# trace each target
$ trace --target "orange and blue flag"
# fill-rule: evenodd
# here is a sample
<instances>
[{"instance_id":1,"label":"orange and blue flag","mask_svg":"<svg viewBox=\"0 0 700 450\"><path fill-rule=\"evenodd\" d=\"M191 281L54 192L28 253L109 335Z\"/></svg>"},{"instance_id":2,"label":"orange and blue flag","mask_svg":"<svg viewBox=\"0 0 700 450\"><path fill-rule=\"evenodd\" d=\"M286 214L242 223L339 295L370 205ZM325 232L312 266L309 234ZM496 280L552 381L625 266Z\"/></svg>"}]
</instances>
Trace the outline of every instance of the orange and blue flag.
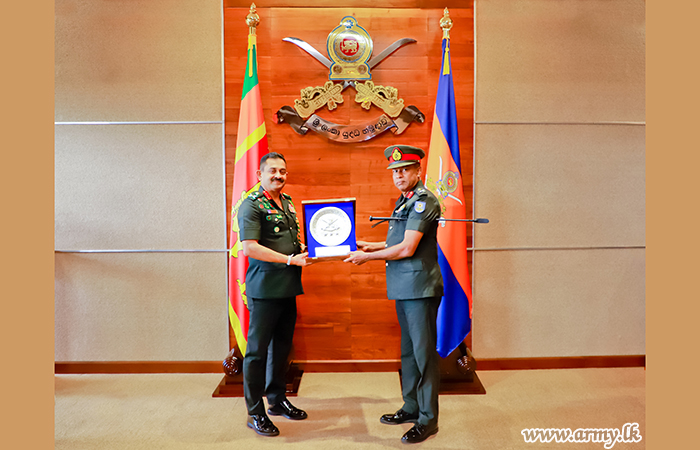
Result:
<instances>
[{"instance_id":1,"label":"orange and blue flag","mask_svg":"<svg viewBox=\"0 0 700 450\"><path fill-rule=\"evenodd\" d=\"M460 151L452 73L449 53L450 37L443 37L442 46L443 55L428 155L425 186L434 193L440 202L443 219L466 219L466 211L461 170ZM441 222L437 232L438 250L438 259L444 283L444 294L438 311L437 326L437 351L443 359L459 346L471 330L472 296L468 270L467 249L467 222Z\"/></svg>"},{"instance_id":2,"label":"orange and blue flag","mask_svg":"<svg viewBox=\"0 0 700 450\"><path fill-rule=\"evenodd\" d=\"M259 184L256 174L261 156L269 152L257 71L257 52L256 35L252 33L248 37L248 46L247 65L243 87L238 126L233 179L230 238L229 243L229 275L228 288L230 321L240 352L245 356L249 321L249 314L245 289L245 278L248 265L247 257L243 255L239 232L237 216L240 205L249 194L258 190Z\"/></svg>"}]
</instances>

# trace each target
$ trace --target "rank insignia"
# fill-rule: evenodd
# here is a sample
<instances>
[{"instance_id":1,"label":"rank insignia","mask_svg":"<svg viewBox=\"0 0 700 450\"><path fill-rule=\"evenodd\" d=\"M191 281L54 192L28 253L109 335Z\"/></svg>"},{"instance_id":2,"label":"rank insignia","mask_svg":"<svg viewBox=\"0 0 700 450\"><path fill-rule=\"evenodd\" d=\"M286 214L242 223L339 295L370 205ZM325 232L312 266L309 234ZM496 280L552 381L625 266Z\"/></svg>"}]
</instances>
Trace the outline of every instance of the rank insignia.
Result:
<instances>
[{"instance_id":1,"label":"rank insignia","mask_svg":"<svg viewBox=\"0 0 700 450\"><path fill-rule=\"evenodd\" d=\"M426 206L426 202L418 201L415 204L414 208L417 213L421 213L425 211Z\"/></svg>"}]
</instances>

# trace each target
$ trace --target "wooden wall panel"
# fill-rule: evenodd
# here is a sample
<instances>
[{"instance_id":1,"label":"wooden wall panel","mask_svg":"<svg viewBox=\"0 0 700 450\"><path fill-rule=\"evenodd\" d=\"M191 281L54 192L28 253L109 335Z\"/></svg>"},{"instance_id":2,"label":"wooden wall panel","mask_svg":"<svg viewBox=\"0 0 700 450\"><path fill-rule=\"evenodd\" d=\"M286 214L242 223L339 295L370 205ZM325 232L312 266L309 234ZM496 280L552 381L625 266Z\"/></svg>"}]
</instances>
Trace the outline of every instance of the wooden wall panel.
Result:
<instances>
[{"instance_id":1,"label":"wooden wall panel","mask_svg":"<svg viewBox=\"0 0 700 450\"><path fill-rule=\"evenodd\" d=\"M55 1L55 120L59 122L89 121L221 121L221 8L218 0L194 1L153 0L145 2L102 0Z\"/></svg>"},{"instance_id":2,"label":"wooden wall panel","mask_svg":"<svg viewBox=\"0 0 700 450\"><path fill-rule=\"evenodd\" d=\"M225 246L221 165L222 161L221 138L222 126L218 124L171 124L164 125L57 125L55 129L55 246L60 250L117 249L221 249Z\"/></svg>"},{"instance_id":3,"label":"wooden wall panel","mask_svg":"<svg viewBox=\"0 0 700 450\"><path fill-rule=\"evenodd\" d=\"M616 249L597 249L566 250L556 249L505 251L476 251L474 294L480 301L474 304L474 315L479 318L474 322L473 333L474 352L480 358L524 358L614 355L639 355L645 353L645 249L636 248Z\"/></svg>"},{"instance_id":4,"label":"wooden wall panel","mask_svg":"<svg viewBox=\"0 0 700 450\"><path fill-rule=\"evenodd\" d=\"M285 7L259 8L258 45L259 79L270 149L284 154L288 162L289 176L286 192L292 195L297 205L303 200L344 197L357 197L357 234L359 239L383 241L386 235L386 224L371 228L369 215L389 215L400 192L393 185L382 150L392 144L409 144L428 149L441 60L441 31L439 24L444 4L421 8L335 8ZM426 117L425 123L414 123L402 134L397 136L388 131L376 138L359 144L334 143L311 131L301 137L286 124L276 124L272 115L283 105L292 105L304 87L323 85L328 79L328 69L294 45L283 41L286 36L301 38L325 54L327 36L347 14L354 16L373 38L375 55L399 38L410 37L418 41L403 47L372 69L374 83L396 87L407 105L415 105ZM304 294L298 298L298 318L295 339L295 359L301 361L398 359L400 333L393 302L386 297L384 262L371 262L357 268L338 261L313 265L303 271ZM461 146L462 173L469 217L472 208L474 51L473 46L473 9L469 1L461 7L449 9L454 24L451 34L451 54ZM224 10L225 103L227 167L227 215L229 223L235 146L243 76L246 63L247 28L244 21L249 8L229 1ZM355 91L350 87L343 92L344 101L335 111L317 110L321 117L339 124L361 123L381 115L381 110L375 107L367 111L354 101Z\"/></svg>"},{"instance_id":5,"label":"wooden wall panel","mask_svg":"<svg viewBox=\"0 0 700 450\"><path fill-rule=\"evenodd\" d=\"M641 246L645 245L645 127L630 125L478 125L476 140L478 152L476 160L476 214L490 219L492 223L480 229L476 239L476 248L569 247L602 247Z\"/></svg>"},{"instance_id":6,"label":"wooden wall panel","mask_svg":"<svg viewBox=\"0 0 700 450\"><path fill-rule=\"evenodd\" d=\"M479 62L476 75L479 87L476 109L478 122L594 122L645 121L645 2L641 0L582 1L576 0L511 0L479 2L476 7L478 16L477 35Z\"/></svg>"},{"instance_id":7,"label":"wooden wall panel","mask_svg":"<svg viewBox=\"0 0 700 450\"><path fill-rule=\"evenodd\" d=\"M226 318L221 313L226 295L225 277L226 271L226 255L222 253L94 253L87 254L55 253L55 360L64 362L109 361L208 361L220 358L227 350Z\"/></svg>"}]
</instances>

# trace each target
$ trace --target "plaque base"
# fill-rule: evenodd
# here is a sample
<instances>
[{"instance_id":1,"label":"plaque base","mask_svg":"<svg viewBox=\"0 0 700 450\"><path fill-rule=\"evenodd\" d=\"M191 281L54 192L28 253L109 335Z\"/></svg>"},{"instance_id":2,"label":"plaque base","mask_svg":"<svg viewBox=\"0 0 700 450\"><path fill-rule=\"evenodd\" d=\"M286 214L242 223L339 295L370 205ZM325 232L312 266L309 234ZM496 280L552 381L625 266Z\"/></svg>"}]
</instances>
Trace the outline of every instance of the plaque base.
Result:
<instances>
[{"instance_id":1,"label":"plaque base","mask_svg":"<svg viewBox=\"0 0 700 450\"><path fill-rule=\"evenodd\" d=\"M342 261L348 257L349 253L344 255L328 256L323 256L308 258L307 259L315 263L317 262L338 261Z\"/></svg>"}]
</instances>

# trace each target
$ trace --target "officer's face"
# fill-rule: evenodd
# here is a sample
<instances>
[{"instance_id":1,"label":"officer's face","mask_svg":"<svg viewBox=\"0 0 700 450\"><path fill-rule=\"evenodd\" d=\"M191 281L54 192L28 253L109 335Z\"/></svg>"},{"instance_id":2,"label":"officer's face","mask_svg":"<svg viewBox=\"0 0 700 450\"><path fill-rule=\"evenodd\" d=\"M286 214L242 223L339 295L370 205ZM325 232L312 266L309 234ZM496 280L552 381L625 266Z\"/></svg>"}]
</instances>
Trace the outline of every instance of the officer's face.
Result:
<instances>
[{"instance_id":1,"label":"officer's face","mask_svg":"<svg viewBox=\"0 0 700 450\"><path fill-rule=\"evenodd\" d=\"M404 194L412 190L420 179L421 171L420 164L410 164L412 165L392 169L393 180L396 187Z\"/></svg>"},{"instance_id":2,"label":"officer's face","mask_svg":"<svg viewBox=\"0 0 700 450\"><path fill-rule=\"evenodd\" d=\"M268 158L265 162L261 169L256 172L263 188L267 191L280 191L286 183L287 173L286 164L284 160L276 158Z\"/></svg>"}]
</instances>

